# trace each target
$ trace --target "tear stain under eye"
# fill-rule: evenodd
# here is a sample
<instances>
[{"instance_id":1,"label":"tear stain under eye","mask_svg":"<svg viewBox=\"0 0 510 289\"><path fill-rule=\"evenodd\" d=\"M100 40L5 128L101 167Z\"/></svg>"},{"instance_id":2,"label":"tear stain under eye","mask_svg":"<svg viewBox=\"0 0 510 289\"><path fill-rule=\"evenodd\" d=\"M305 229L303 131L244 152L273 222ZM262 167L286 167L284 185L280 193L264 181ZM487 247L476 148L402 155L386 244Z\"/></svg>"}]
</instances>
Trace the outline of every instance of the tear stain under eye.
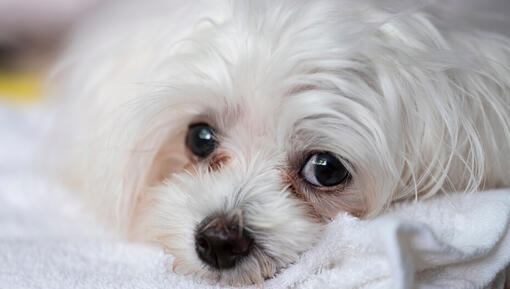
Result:
<instances>
[{"instance_id":1,"label":"tear stain under eye","mask_svg":"<svg viewBox=\"0 0 510 289\"><path fill-rule=\"evenodd\" d=\"M228 163L231 159L232 158L228 155L224 153L217 153L219 154L215 154L209 161L209 168L208 166L209 171L218 171L224 164Z\"/></svg>"},{"instance_id":2,"label":"tear stain under eye","mask_svg":"<svg viewBox=\"0 0 510 289\"><path fill-rule=\"evenodd\" d=\"M282 177L283 183L288 185L290 189L293 193L292 196L302 201L306 208L308 216L313 220L320 223L327 223L339 213L342 212L346 212L357 217L363 217L365 214L364 207L358 204L358 200L353 202L353 196L359 195L358 190L346 190L348 184L345 184L332 190L328 188L321 187L313 188L302 183L301 177L299 175L299 171L293 170L288 171L282 171Z\"/></svg>"},{"instance_id":3,"label":"tear stain under eye","mask_svg":"<svg viewBox=\"0 0 510 289\"><path fill-rule=\"evenodd\" d=\"M292 196L302 201L305 206L306 212L309 218L319 223L325 223L326 221L323 216L319 214L314 206L310 203L306 197L304 192L302 191L298 181L296 173L290 173L286 171L282 171L282 177L283 183L288 185L290 190L293 192Z\"/></svg>"}]
</instances>

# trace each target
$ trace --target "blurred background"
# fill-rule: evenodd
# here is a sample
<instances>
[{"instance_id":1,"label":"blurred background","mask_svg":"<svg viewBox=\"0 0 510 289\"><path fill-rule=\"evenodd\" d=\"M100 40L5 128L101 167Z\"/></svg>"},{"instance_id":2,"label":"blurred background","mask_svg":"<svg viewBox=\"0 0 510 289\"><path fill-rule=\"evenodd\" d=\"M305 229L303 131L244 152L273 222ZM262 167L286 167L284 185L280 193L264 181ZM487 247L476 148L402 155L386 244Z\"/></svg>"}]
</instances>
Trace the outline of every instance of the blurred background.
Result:
<instances>
[{"instance_id":1,"label":"blurred background","mask_svg":"<svg viewBox=\"0 0 510 289\"><path fill-rule=\"evenodd\" d=\"M112 1L110 0L0 0L0 102L5 102L17 105L28 105L40 102L43 80L67 34L77 22L102 1ZM510 26L505 24L510 17L510 0L438 0L438 2L447 3L449 14L460 22L477 22L478 27L510 35Z\"/></svg>"},{"instance_id":2,"label":"blurred background","mask_svg":"<svg viewBox=\"0 0 510 289\"><path fill-rule=\"evenodd\" d=\"M40 103L44 78L67 34L78 20L85 16L86 12L92 9L97 0L0 0L0 102L18 105L27 105Z\"/></svg>"}]
</instances>

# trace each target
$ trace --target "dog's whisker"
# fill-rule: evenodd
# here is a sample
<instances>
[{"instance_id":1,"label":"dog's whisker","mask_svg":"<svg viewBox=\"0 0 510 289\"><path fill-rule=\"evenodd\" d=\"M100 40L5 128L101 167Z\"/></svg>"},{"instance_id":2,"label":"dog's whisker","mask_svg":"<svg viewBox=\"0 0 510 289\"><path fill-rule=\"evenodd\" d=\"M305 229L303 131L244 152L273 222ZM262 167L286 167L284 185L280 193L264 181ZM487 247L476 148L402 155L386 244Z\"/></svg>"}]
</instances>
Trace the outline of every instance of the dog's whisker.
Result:
<instances>
[{"instance_id":1,"label":"dog's whisker","mask_svg":"<svg viewBox=\"0 0 510 289\"><path fill-rule=\"evenodd\" d=\"M214 218L208 222L203 228L201 228L200 232L204 232L206 231L217 224L220 220L219 218Z\"/></svg>"},{"instance_id":2,"label":"dog's whisker","mask_svg":"<svg viewBox=\"0 0 510 289\"><path fill-rule=\"evenodd\" d=\"M241 238L243 234L244 226L244 219L243 214L241 209L238 208L233 212L236 217L237 217L238 233L238 238Z\"/></svg>"}]
</instances>

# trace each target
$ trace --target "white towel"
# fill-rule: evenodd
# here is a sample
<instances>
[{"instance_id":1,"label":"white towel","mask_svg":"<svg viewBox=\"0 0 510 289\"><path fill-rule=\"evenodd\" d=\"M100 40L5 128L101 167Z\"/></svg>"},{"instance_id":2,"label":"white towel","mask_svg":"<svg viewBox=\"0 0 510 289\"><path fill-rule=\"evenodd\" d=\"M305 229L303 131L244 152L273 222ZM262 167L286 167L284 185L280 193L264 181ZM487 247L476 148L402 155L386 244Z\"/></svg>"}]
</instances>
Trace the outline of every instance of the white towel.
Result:
<instances>
[{"instance_id":1,"label":"white towel","mask_svg":"<svg viewBox=\"0 0 510 289\"><path fill-rule=\"evenodd\" d=\"M456 194L444 195L425 202L401 204L383 216L371 221L364 221L343 213L325 228L323 237L316 246L304 254L300 260L264 284L264 288L393 288L504 288L506 268L510 261L510 237L508 227L510 216L510 190L496 190L469 194ZM22 116L0 108L0 288L217 288L216 286L197 283L190 277L176 275L171 270L172 257L163 253L161 249L139 244L126 243L99 229L92 217L72 198L72 194L56 184L50 184L30 170L24 169L41 140L40 120L33 117Z\"/></svg>"}]
</instances>

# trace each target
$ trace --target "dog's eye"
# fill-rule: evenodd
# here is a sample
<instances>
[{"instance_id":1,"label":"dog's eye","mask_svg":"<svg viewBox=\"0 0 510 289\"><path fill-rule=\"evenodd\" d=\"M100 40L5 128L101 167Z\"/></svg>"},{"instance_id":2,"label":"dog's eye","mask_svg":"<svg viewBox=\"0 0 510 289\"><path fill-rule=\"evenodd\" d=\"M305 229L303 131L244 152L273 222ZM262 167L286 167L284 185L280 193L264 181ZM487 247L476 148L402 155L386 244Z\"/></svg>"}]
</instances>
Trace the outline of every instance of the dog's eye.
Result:
<instances>
[{"instance_id":1,"label":"dog's eye","mask_svg":"<svg viewBox=\"0 0 510 289\"><path fill-rule=\"evenodd\" d=\"M214 136L214 129L207 124L199 123L190 126L186 139L186 144L191 151L197 156L201 158L204 158L211 154L217 147L217 142Z\"/></svg>"},{"instance_id":2,"label":"dog's eye","mask_svg":"<svg viewBox=\"0 0 510 289\"><path fill-rule=\"evenodd\" d=\"M317 153L311 156L301 170L301 176L308 182L316 186L326 186L328 187L337 185L341 183L346 180L349 175L349 173L340 160L328 152L320 152L322 153Z\"/></svg>"}]
</instances>

